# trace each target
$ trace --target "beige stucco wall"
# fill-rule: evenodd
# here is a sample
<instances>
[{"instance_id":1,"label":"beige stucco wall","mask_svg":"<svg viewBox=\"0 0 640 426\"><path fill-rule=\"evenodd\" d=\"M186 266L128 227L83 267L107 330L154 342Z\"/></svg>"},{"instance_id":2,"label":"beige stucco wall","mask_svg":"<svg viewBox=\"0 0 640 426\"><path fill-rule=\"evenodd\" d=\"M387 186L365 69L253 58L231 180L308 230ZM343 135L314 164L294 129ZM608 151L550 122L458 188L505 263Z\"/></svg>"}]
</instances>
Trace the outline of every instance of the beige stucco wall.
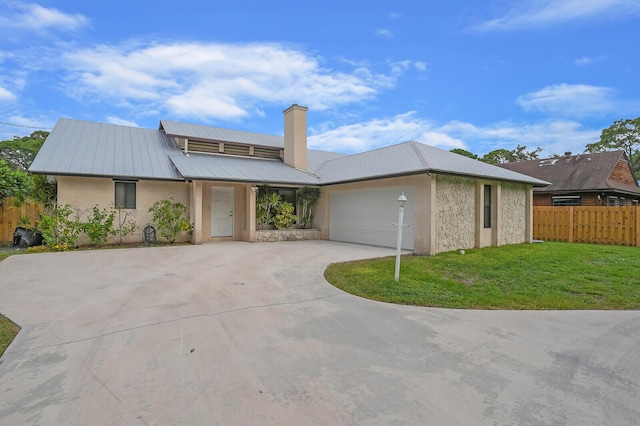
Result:
<instances>
[{"instance_id":1,"label":"beige stucco wall","mask_svg":"<svg viewBox=\"0 0 640 426\"><path fill-rule=\"evenodd\" d=\"M329 230L330 226L329 205L332 194L341 191L399 186L412 186L414 190L414 253L419 254L430 254L432 232L431 210L432 206L432 190L431 177L426 174L418 175L341 184L325 186L321 188L321 196L313 211L313 218L312 223L313 227L321 229L322 239L330 239Z\"/></svg>"},{"instance_id":2,"label":"beige stucco wall","mask_svg":"<svg viewBox=\"0 0 640 426\"><path fill-rule=\"evenodd\" d=\"M101 208L112 209L115 201L115 182L109 178L76 177L58 176L58 205L70 204L84 216L93 206L97 205ZM183 182L139 180L136 185L136 209L130 209L122 210L130 213L134 218L139 230L133 235L127 238L125 242L142 242L142 230L145 225L153 221L152 214L147 211L156 201L171 197L177 202L182 202L189 210L189 185ZM187 234L178 235L177 241L188 241L191 237ZM78 243L82 244L89 243L89 239L84 235ZM109 242L114 243L118 241L118 237L110 237Z\"/></svg>"},{"instance_id":3,"label":"beige stucco wall","mask_svg":"<svg viewBox=\"0 0 640 426\"><path fill-rule=\"evenodd\" d=\"M435 240L433 254L441 252L476 247L476 225L477 221L476 206L476 181L471 178L442 175L436 175L436 185Z\"/></svg>"},{"instance_id":4,"label":"beige stucco wall","mask_svg":"<svg viewBox=\"0 0 640 426\"><path fill-rule=\"evenodd\" d=\"M499 230L499 245L523 243L527 241L527 197L528 195L527 186L513 183L502 183L501 194Z\"/></svg>"}]
</instances>

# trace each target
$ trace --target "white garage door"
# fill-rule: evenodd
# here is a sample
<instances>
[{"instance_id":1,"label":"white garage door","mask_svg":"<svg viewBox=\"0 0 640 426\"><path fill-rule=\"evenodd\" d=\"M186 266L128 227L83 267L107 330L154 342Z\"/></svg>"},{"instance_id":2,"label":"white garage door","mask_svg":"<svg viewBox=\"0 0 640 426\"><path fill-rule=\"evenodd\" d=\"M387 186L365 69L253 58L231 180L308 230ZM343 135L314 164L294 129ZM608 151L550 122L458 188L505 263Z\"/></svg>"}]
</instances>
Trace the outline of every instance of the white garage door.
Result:
<instances>
[{"instance_id":1,"label":"white garage door","mask_svg":"<svg viewBox=\"0 0 640 426\"><path fill-rule=\"evenodd\" d=\"M404 223L410 226L403 229L403 249L414 250L414 192L413 187L407 186L333 192L330 197L330 240L389 247L396 247L397 241L397 227L392 224L398 222L399 205L397 200L403 191L408 200L405 206Z\"/></svg>"}]
</instances>

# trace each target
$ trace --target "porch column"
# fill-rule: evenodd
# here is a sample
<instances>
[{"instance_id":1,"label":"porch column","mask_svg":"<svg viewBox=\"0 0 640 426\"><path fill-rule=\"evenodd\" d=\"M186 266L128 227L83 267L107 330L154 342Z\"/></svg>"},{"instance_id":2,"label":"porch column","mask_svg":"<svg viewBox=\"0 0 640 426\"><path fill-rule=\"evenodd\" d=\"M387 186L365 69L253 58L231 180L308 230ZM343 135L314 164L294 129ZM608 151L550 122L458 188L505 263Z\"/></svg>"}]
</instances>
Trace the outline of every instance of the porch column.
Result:
<instances>
[{"instance_id":1,"label":"porch column","mask_svg":"<svg viewBox=\"0 0 640 426\"><path fill-rule=\"evenodd\" d=\"M190 219L194 227L191 240L192 243L197 245L202 243L202 221L203 197L202 190L203 186L201 181L192 181L191 184L190 209Z\"/></svg>"},{"instance_id":2,"label":"porch column","mask_svg":"<svg viewBox=\"0 0 640 426\"><path fill-rule=\"evenodd\" d=\"M246 195L246 202L247 208L246 212L247 216L246 220L248 225L248 241L252 242L256 242L256 209L257 189L257 185L247 186Z\"/></svg>"},{"instance_id":3,"label":"porch column","mask_svg":"<svg viewBox=\"0 0 640 426\"><path fill-rule=\"evenodd\" d=\"M492 233L492 246L500 246L502 237L500 229L502 220L502 182L496 182L495 187L495 197L492 193L492 219L496 221L492 224L493 228Z\"/></svg>"}]
</instances>

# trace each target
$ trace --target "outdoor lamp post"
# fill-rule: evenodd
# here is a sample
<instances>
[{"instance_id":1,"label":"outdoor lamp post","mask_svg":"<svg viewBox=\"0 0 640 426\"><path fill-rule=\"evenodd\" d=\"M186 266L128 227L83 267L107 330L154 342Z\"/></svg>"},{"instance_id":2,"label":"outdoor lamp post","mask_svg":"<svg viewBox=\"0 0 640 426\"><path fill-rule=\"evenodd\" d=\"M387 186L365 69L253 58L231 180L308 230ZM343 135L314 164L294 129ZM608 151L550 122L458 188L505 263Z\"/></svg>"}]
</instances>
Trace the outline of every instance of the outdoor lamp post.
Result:
<instances>
[{"instance_id":1,"label":"outdoor lamp post","mask_svg":"<svg viewBox=\"0 0 640 426\"><path fill-rule=\"evenodd\" d=\"M402 231L403 227L408 226L403 224L404 211L404 207L407 201L406 195L402 191L402 194L398 197L399 209L399 219L398 224L393 224L398 226L397 246L397 250L395 268L395 276L394 274L395 281L399 281L400 263L401 254L402 238Z\"/></svg>"}]
</instances>

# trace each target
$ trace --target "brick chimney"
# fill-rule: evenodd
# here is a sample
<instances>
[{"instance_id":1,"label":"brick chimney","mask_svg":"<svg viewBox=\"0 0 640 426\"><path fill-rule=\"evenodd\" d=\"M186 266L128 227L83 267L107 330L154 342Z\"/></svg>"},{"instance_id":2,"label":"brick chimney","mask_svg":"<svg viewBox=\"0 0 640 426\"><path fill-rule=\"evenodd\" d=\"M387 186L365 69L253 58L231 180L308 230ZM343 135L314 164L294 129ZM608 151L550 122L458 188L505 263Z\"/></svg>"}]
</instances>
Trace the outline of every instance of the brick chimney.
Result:
<instances>
[{"instance_id":1,"label":"brick chimney","mask_svg":"<svg viewBox=\"0 0 640 426\"><path fill-rule=\"evenodd\" d=\"M284 111L284 162L289 165L298 169L307 171L307 129L306 118L308 108L294 104Z\"/></svg>"}]
</instances>

